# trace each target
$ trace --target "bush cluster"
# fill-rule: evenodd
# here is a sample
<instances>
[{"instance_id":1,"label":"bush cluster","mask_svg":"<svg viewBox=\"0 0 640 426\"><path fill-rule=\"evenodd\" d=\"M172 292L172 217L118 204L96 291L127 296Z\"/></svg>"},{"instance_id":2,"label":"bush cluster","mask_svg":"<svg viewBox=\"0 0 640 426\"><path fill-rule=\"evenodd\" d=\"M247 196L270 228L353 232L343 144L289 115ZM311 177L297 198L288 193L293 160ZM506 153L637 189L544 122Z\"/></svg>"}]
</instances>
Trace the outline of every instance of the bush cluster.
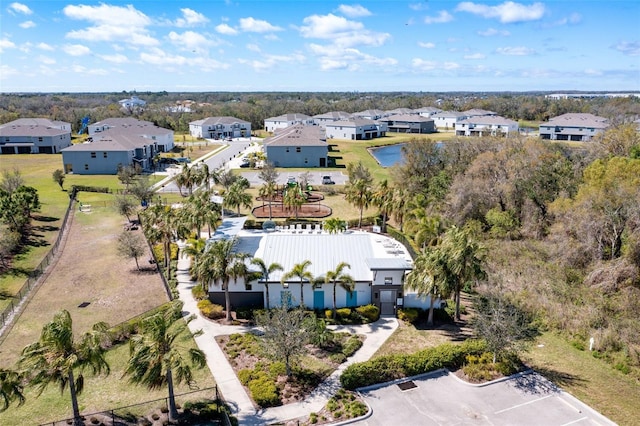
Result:
<instances>
[{"instance_id":1,"label":"bush cluster","mask_svg":"<svg viewBox=\"0 0 640 426\"><path fill-rule=\"evenodd\" d=\"M374 305L370 304L357 307L354 309L345 307L336 309L336 315L335 322L342 324L363 324L378 321L380 314L379 308ZM327 308L324 312L324 318L328 320L333 320L333 311Z\"/></svg>"},{"instance_id":2,"label":"bush cluster","mask_svg":"<svg viewBox=\"0 0 640 426\"><path fill-rule=\"evenodd\" d=\"M409 323L413 324L414 323L418 320L420 312L417 308L401 308L403 309L398 309L398 318L403 321Z\"/></svg>"},{"instance_id":3,"label":"bush cluster","mask_svg":"<svg viewBox=\"0 0 640 426\"><path fill-rule=\"evenodd\" d=\"M214 304L206 298L205 300L201 300L197 303L197 307L198 307L202 315L210 319L214 320L224 318L225 316L224 308L220 305Z\"/></svg>"},{"instance_id":4,"label":"bush cluster","mask_svg":"<svg viewBox=\"0 0 640 426\"><path fill-rule=\"evenodd\" d=\"M486 349L486 342L477 340L468 340L461 344L457 345L449 343L419 351L408 355L402 354L390 355L377 358L365 362L353 364L346 368L340 378L341 384L344 388L349 390L406 377L425 373L442 368L448 368L453 369L461 367L464 363L467 355L481 355Z\"/></svg>"},{"instance_id":5,"label":"bush cluster","mask_svg":"<svg viewBox=\"0 0 640 426\"><path fill-rule=\"evenodd\" d=\"M364 305L356 308L356 313L369 322L374 322L378 320L380 316L380 311L378 307L374 305L370 304L368 305Z\"/></svg>"},{"instance_id":6,"label":"bush cluster","mask_svg":"<svg viewBox=\"0 0 640 426\"><path fill-rule=\"evenodd\" d=\"M281 405L280 396L272 374L265 371L259 366L252 370L247 369L239 371L238 376L242 384L247 386L255 403L261 407L268 407Z\"/></svg>"}]
</instances>

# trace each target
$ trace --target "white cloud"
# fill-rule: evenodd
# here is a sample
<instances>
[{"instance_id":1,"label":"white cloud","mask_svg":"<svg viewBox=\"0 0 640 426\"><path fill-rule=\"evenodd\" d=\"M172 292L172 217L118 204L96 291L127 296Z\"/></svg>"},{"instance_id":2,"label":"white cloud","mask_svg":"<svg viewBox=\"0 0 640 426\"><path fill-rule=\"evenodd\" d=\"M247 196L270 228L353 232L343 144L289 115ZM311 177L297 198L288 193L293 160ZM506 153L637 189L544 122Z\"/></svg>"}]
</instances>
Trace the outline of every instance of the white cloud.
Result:
<instances>
[{"instance_id":1,"label":"white cloud","mask_svg":"<svg viewBox=\"0 0 640 426\"><path fill-rule=\"evenodd\" d=\"M52 65L56 63L56 62L55 58L47 57L49 56L40 55L35 59L39 62L46 65Z\"/></svg>"},{"instance_id":2,"label":"white cloud","mask_svg":"<svg viewBox=\"0 0 640 426\"><path fill-rule=\"evenodd\" d=\"M255 44L247 44L246 47L247 50L259 53L261 50L259 46Z\"/></svg>"},{"instance_id":3,"label":"white cloud","mask_svg":"<svg viewBox=\"0 0 640 426\"><path fill-rule=\"evenodd\" d=\"M429 42L418 42L418 46L422 47L423 48L431 49L436 47L435 43Z\"/></svg>"},{"instance_id":4,"label":"white cloud","mask_svg":"<svg viewBox=\"0 0 640 426\"><path fill-rule=\"evenodd\" d=\"M220 24L215 27L216 32L217 32L224 35L237 35L238 31L227 24L223 23L224 24Z\"/></svg>"},{"instance_id":5,"label":"white cloud","mask_svg":"<svg viewBox=\"0 0 640 426\"><path fill-rule=\"evenodd\" d=\"M421 2L417 3L410 3L408 7L412 10L415 11L420 11L429 9L427 2Z\"/></svg>"},{"instance_id":6,"label":"white cloud","mask_svg":"<svg viewBox=\"0 0 640 426\"><path fill-rule=\"evenodd\" d=\"M8 79L8 78L19 74L18 70L14 68L10 67L6 65L0 65L0 80L4 79Z\"/></svg>"},{"instance_id":7,"label":"white cloud","mask_svg":"<svg viewBox=\"0 0 640 426\"><path fill-rule=\"evenodd\" d=\"M143 62L154 65L167 66L165 65L174 66L182 66L186 65L190 62L186 57L179 55L171 55L167 53L161 49L157 48L153 48L149 51L140 53L140 58Z\"/></svg>"},{"instance_id":8,"label":"white cloud","mask_svg":"<svg viewBox=\"0 0 640 426\"><path fill-rule=\"evenodd\" d=\"M260 59L253 60L239 59L238 62L244 65L250 66L255 72L262 72L274 68L279 64L288 63L301 63L305 61L305 56L297 52L290 55L272 55L268 54L262 55Z\"/></svg>"},{"instance_id":9,"label":"white cloud","mask_svg":"<svg viewBox=\"0 0 640 426\"><path fill-rule=\"evenodd\" d=\"M105 55L100 55L99 57L104 60L108 62L120 64L129 62L129 60L125 55L121 54L117 53L119 54Z\"/></svg>"},{"instance_id":10,"label":"white cloud","mask_svg":"<svg viewBox=\"0 0 640 426\"><path fill-rule=\"evenodd\" d=\"M344 15L350 17L362 17L369 16L372 14L369 10L362 6L358 4L354 5L343 5L338 6L338 11Z\"/></svg>"},{"instance_id":11,"label":"white cloud","mask_svg":"<svg viewBox=\"0 0 640 426\"><path fill-rule=\"evenodd\" d=\"M11 41L7 39L0 39L0 53L7 49L11 49L16 48L16 44Z\"/></svg>"},{"instance_id":12,"label":"white cloud","mask_svg":"<svg viewBox=\"0 0 640 426\"><path fill-rule=\"evenodd\" d=\"M459 3L455 10L470 13L481 16L485 18L496 18L503 23L512 23L538 20L542 18L545 12L545 7L543 3L537 2L530 5L525 5L508 1L501 4L494 6L487 5L470 2L463 2Z\"/></svg>"},{"instance_id":13,"label":"white cloud","mask_svg":"<svg viewBox=\"0 0 640 426\"><path fill-rule=\"evenodd\" d=\"M511 56L526 56L533 55L537 52L533 49L522 46L516 47L506 47L496 48L496 52L502 55Z\"/></svg>"},{"instance_id":14,"label":"white cloud","mask_svg":"<svg viewBox=\"0 0 640 426\"><path fill-rule=\"evenodd\" d=\"M464 56L464 59L472 60L485 59L486 56L483 54L479 53L475 53L473 54L469 54Z\"/></svg>"},{"instance_id":15,"label":"white cloud","mask_svg":"<svg viewBox=\"0 0 640 426\"><path fill-rule=\"evenodd\" d=\"M211 41L201 34L191 31L186 31L181 34L171 31L168 36L169 40L175 45L180 47L183 50L191 50L200 51L205 48L213 44Z\"/></svg>"},{"instance_id":16,"label":"white cloud","mask_svg":"<svg viewBox=\"0 0 640 426\"><path fill-rule=\"evenodd\" d=\"M453 20L453 16L448 12L443 10L438 13L438 15L433 17L429 16L425 17L424 21L426 24L443 23L451 22Z\"/></svg>"},{"instance_id":17,"label":"white cloud","mask_svg":"<svg viewBox=\"0 0 640 426\"><path fill-rule=\"evenodd\" d=\"M183 14L183 17L176 20L175 25L178 27L188 27L200 25L209 22L209 19L204 15L191 9L187 8L180 9Z\"/></svg>"},{"instance_id":18,"label":"white cloud","mask_svg":"<svg viewBox=\"0 0 640 426\"><path fill-rule=\"evenodd\" d=\"M434 61L423 60L423 59L418 58L414 58L412 61L412 67L427 71L436 69L438 67L438 63Z\"/></svg>"},{"instance_id":19,"label":"white cloud","mask_svg":"<svg viewBox=\"0 0 640 426\"><path fill-rule=\"evenodd\" d=\"M277 31L281 31L282 28L273 25L268 22L263 20L259 20L252 17L246 18L240 18L240 27L242 31L249 32L264 33Z\"/></svg>"},{"instance_id":20,"label":"white cloud","mask_svg":"<svg viewBox=\"0 0 640 426\"><path fill-rule=\"evenodd\" d=\"M640 55L640 41L635 41L629 42L623 41L625 42L620 42L614 46L611 47L625 55L632 56L636 56Z\"/></svg>"},{"instance_id":21,"label":"white cloud","mask_svg":"<svg viewBox=\"0 0 640 426\"><path fill-rule=\"evenodd\" d=\"M63 51L69 55L72 56L82 56L91 54L91 50L86 46L78 44L73 44L75 45L67 45L63 46Z\"/></svg>"},{"instance_id":22,"label":"white cloud","mask_svg":"<svg viewBox=\"0 0 640 426\"><path fill-rule=\"evenodd\" d=\"M21 3L16 2L12 2L8 7L7 10L12 14L20 13L21 14L30 15L33 13L30 8L26 5Z\"/></svg>"},{"instance_id":23,"label":"white cloud","mask_svg":"<svg viewBox=\"0 0 640 426\"><path fill-rule=\"evenodd\" d=\"M42 42L36 46L36 47L41 50L52 51L54 50L54 47L46 43Z\"/></svg>"},{"instance_id":24,"label":"white cloud","mask_svg":"<svg viewBox=\"0 0 640 426\"><path fill-rule=\"evenodd\" d=\"M71 66L71 70L76 73L90 75L98 75L100 76L109 75L109 71L102 69L89 69L81 65L75 64Z\"/></svg>"},{"instance_id":25,"label":"white cloud","mask_svg":"<svg viewBox=\"0 0 640 426\"><path fill-rule=\"evenodd\" d=\"M584 72L586 75L593 76L602 76L603 74L603 72L599 70L591 69L585 69Z\"/></svg>"},{"instance_id":26,"label":"white cloud","mask_svg":"<svg viewBox=\"0 0 640 426\"><path fill-rule=\"evenodd\" d=\"M152 46L159 44L158 40L150 36L146 29L151 23L151 19L131 5L124 7L108 5L103 3L98 6L72 5L66 6L63 10L64 14L71 19L84 20L96 24L81 30L77 30L67 33L65 37L87 41L118 41L133 45Z\"/></svg>"},{"instance_id":27,"label":"white cloud","mask_svg":"<svg viewBox=\"0 0 640 426\"><path fill-rule=\"evenodd\" d=\"M20 27L24 29L27 29L35 27L36 25L33 21L29 20L30 21L26 21L19 24Z\"/></svg>"},{"instance_id":28,"label":"white cloud","mask_svg":"<svg viewBox=\"0 0 640 426\"><path fill-rule=\"evenodd\" d=\"M301 35L305 38L315 38L331 40L335 48L343 48L352 47L358 45L379 46L383 44L390 38L390 34L386 33L377 33L365 29L362 23L345 19L332 14L322 16L318 15L307 16L303 21L306 25L299 28Z\"/></svg>"},{"instance_id":29,"label":"white cloud","mask_svg":"<svg viewBox=\"0 0 640 426\"><path fill-rule=\"evenodd\" d=\"M309 46L312 53L316 55L322 70L330 70L343 69L351 71L356 71L361 69L363 65L370 66L391 66L397 64L397 60L393 58L379 58L369 54L362 52L357 49L353 48L336 49L335 45L325 45L312 44Z\"/></svg>"},{"instance_id":30,"label":"white cloud","mask_svg":"<svg viewBox=\"0 0 640 426\"><path fill-rule=\"evenodd\" d=\"M492 28L487 28L489 29L477 31L477 34L481 36L487 37L499 35L502 36L509 36L511 32L504 30L499 30Z\"/></svg>"}]
</instances>

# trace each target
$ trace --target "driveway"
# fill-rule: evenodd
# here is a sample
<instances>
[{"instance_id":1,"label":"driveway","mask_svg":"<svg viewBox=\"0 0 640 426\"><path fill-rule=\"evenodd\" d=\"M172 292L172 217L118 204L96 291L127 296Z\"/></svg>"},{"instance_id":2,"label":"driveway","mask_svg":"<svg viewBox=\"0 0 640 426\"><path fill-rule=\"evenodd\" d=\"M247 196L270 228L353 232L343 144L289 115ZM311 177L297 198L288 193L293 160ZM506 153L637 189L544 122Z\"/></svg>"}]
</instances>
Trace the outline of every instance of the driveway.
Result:
<instances>
[{"instance_id":1,"label":"driveway","mask_svg":"<svg viewBox=\"0 0 640 426\"><path fill-rule=\"evenodd\" d=\"M330 176L333 182L337 185L345 185L349 177L338 171L308 171L309 179L309 183L316 186L321 185L323 176ZM297 181L304 172L294 172L280 171L277 183L281 185L287 183L289 177L294 177ZM251 185L258 186L262 185L264 182L259 177L259 171L248 171L241 174L248 179Z\"/></svg>"},{"instance_id":2,"label":"driveway","mask_svg":"<svg viewBox=\"0 0 640 426\"><path fill-rule=\"evenodd\" d=\"M608 419L534 372L516 375L509 378L481 385L473 385L463 381L444 369L429 374L418 376L412 380L403 380L359 390L372 410L371 417L352 423L359 426L406 425L561 425L577 424L582 425L616 425ZM405 391L399 387L403 383L407 383Z\"/></svg>"}]
</instances>

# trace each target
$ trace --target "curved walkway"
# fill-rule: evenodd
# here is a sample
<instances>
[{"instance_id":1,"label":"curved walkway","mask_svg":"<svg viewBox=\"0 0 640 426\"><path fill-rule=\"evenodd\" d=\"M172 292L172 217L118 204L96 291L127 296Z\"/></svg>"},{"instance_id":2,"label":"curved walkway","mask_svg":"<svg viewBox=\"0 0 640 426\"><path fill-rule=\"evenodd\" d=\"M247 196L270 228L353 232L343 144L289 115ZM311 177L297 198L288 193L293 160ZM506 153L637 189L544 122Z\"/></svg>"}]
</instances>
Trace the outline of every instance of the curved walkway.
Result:
<instances>
[{"instance_id":1,"label":"curved walkway","mask_svg":"<svg viewBox=\"0 0 640 426\"><path fill-rule=\"evenodd\" d=\"M336 331L345 331L366 336L363 346L324 381L304 401L266 409L259 409L255 407L215 339L216 336L251 331L251 327L222 325L203 318L199 313L196 300L193 298L191 290L195 283L191 280L189 272L190 259L181 253L177 268L179 298L185 303L183 309L186 315L196 314L196 318L188 324L192 332L203 330L195 339L199 348L204 351L207 357L207 364L223 396L241 425L262 425L280 422L306 416L310 413L320 411L340 387L339 378L343 370L350 364L368 360L397 328L399 322L394 318L382 318L375 323L363 325L329 327Z\"/></svg>"}]
</instances>

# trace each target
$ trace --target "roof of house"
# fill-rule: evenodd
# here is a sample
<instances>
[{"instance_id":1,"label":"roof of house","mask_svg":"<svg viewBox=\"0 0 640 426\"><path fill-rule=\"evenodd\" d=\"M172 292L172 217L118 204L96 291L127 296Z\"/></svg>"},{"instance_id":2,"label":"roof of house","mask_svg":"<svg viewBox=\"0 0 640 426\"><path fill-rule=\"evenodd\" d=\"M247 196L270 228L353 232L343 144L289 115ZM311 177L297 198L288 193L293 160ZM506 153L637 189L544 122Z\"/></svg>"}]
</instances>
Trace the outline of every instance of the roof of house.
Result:
<instances>
[{"instance_id":1,"label":"roof of house","mask_svg":"<svg viewBox=\"0 0 640 426\"><path fill-rule=\"evenodd\" d=\"M340 120L345 120L351 118L351 114L343 111L332 111L322 114L318 114L313 116L314 119L327 120L331 120L335 121Z\"/></svg>"},{"instance_id":2,"label":"roof of house","mask_svg":"<svg viewBox=\"0 0 640 426\"><path fill-rule=\"evenodd\" d=\"M272 146L327 146L325 131L318 126L311 126L299 124L296 124L277 131L274 136L269 137L264 140L265 149Z\"/></svg>"},{"instance_id":3,"label":"roof of house","mask_svg":"<svg viewBox=\"0 0 640 426\"><path fill-rule=\"evenodd\" d=\"M487 116L496 115L496 112L480 109L479 109L473 108L475 109L471 109L464 111L463 110L463 114L469 117L480 116Z\"/></svg>"},{"instance_id":4,"label":"roof of house","mask_svg":"<svg viewBox=\"0 0 640 426\"><path fill-rule=\"evenodd\" d=\"M229 125L237 123L242 123L249 124L249 122L244 120L229 116L222 116L220 117L208 117L204 119L193 121L188 124L193 125L209 125L222 124Z\"/></svg>"},{"instance_id":5,"label":"roof of house","mask_svg":"<svg viewBox=\"0 0 640 426\"><path fill-rule=\"evenodd\" d=\"M384 115L384 111L383 110L375 109L371 109L367 110L358 112L352 114L352 116L357 117L380 117Z\"/></svg>"},{"instance_id":6,"label":"roof of house","mask_svg":"<svg viewBox=\"0 0 640 426\"><path fill-rule=\"evenodd\" d=\"M0 128L11 126L37 126L54 127L58 128L61 127L65 127L70 128L70 123L61 121L54 121L47 118L20 118L7 123L5 123L0 125Z\"/></svg>"},{"instance_id":7,"label":"roof of house","mask_svg":"<svg viewBox=\"0 0 640 426\"><path fill-rule=\"evenodd\" d=\"M130 126L144 126L148 125L151 126L155 126L152 122L148 121L141 120L131 117L111 117L89 125L91 127L112 127L123 126L121 127Z\"/></svg>"},{"instance_id":8,"label":"roof of house","mask_svg":"<svg viewBox=\"0 0 640 426\"><path fill-rule=\"evenodd\" d=\"M237 251L247 253L254 257L261 258L267 265L276 262L283 266L283 271L272 272L269 277L270 281L279 282L283 274L291 270L295 264L308 260L311 262L307 270L315 277L324 276L329 270L334 270L340 262L347 262L350 266L345 272L352 276L356 282L371 281L375 270L410 270L411 266L407 258L399 254L387 252L384 246L386 240L394 241L386 237L371 233L358 231L334 234L309 232L295 233L283 232L243 231L238 234Z\"/></svg>"},{"instance_id":9,"label":"roof of house","mask_svg":"<svg viewBox=\"0 0 640 426\"><path fill-rule=\"evenodd\" d=\"M414 123L433 122L433 119L414 114L412 115L403 114L401 115L393 115L382 119L379 121L390 122L407 122Z\"/></svg>"},{"instance_id":10,"label":"roof of house","mask_svg":"<svg viewBox=\"0 0 640 426\"><path fill-rule=\"evenodd\" d=\"M264 119L265 122L292 122L309 120L311 117L307 115L300 113L289 113L278 116Z\"/></svg>"},{"instance_id":11,"label":"roof of house","mask_svg":"<svg viewBox=\"0 0 640 426\"><path fill-rule=\"evenodd\" d=\"M424 107L420 108L413 110L418 113L434 113L442 111L441 109L434 107Z\"/></svg>"},{"instance_id":12,"label":"roof of house","mask_svg":"<svg viewBox=\"0 0 640 426\"><path fill-rule=\"evenodd\" d=\"M129 151L156 143L155 142L141 135L134 135L122 133L109 133L97 138L92 142L77 144L73 145L62 150L63 151L79 152L94 151Z\"/></svg>"},{"instance_id":13,"label":"roof of house","mask_svg":"<svg viewBox=\"0 0 640 426\"><path fill-rule=\"evenodd\" d=\"M546 123L541 123L542 126L578 127L583 127L603 129L609 127L609 122L606 118L587 113L568 113L552 118Z\"/></svg>"},{"instance_id":14,"label":"roof of house","mask_svg":"<svg viewBox=\"0 0 640 426\"><path fill-rule=\"evenodd\" d=\"M436 113L438 114L434 114L434 117L441 118L455 118L466 117L468 116L464 113L456 111L441 111Z\"/></svg>"},{"instance_id":15,"label":"roof of house","mask_svg":"<svg viewBox=\"0 0 640 426\"><path fill-rule=\"evenodd\" d=\"M372 120L364 118L353 118L346 120L340 120L332 122L326 124L326 127L355 127L376 125L376 122Z\"/></svg>"},{"instance_id":16,"label":"roof of house","mask_svg":"<svg viewBox=\"0 0 640 426\"><path fill-rule=\"evenodd\" d=\"M395 109L385 111L385 115L391 116L389 115L414 115L419 114L412 109L408 108L397 108Z\"/></svg>"},{"instance_id":17,"label":"roof of house","mask_svg":"<svg viewBox=\"0 0 640 426\"><path fill-rule=\"evenodd\" d=\"M0 125L0 135L7 137L12 136L40 137L47 136L56 136L71 133L71 127L70 123L59 121L54 121L44 118L22 118Z\"/></svg>"},{"instance_id":18,"label":"roof of house","mask_svg":"<svg viewBox=\"0 0 640 426\"><path fill-rule=\"evenodd\" d=\"M458 122L457 124L463 124L486 125L492 125L509 126L518 125L518 122L499 116L493 116L488 115L484 116L473 116Z\"/></svg>"}]
</instances>

